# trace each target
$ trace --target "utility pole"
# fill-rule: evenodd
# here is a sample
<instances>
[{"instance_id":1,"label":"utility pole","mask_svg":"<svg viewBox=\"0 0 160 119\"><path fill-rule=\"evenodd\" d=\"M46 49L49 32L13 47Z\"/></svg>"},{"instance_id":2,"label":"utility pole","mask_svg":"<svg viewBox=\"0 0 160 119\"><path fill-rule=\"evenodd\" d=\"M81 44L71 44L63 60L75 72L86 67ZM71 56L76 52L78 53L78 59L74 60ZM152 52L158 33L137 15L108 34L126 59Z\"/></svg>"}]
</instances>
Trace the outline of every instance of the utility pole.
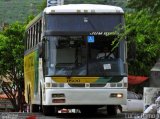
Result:
<instances>
[{"instance_id":1,"label":"utility pole","mask_svg":"<svg viewBox=\"0 0 160 119\"><path fill-rule=\"evenodd\" d=\"M47 0L47 7L53 6L62 5L64 4L64 0Z\"/></svg>"}]
</instances>

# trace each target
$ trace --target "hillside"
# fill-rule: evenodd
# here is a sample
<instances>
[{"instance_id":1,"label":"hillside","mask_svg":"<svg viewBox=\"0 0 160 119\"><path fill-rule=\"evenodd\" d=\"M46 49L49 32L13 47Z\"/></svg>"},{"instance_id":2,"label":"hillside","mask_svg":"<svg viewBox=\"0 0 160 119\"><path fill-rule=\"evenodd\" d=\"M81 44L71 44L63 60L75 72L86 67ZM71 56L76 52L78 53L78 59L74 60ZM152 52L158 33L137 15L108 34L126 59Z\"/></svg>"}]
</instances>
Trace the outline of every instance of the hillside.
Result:
<instances>
[{"instance_id":1,"label":"hillside","mask_svg":"<svg viewBox=\"0 0 160 119\"><path fill-rule=\"evenodd\" d=\"M0 26L3 23L12 23L16 21L20 21L22 22L26 19L29 14L37 14L39 12L38 9L39 5L41 5L43 0L0 0Z\"/></svg>"},{"instance_id":2,"label":"hillside","mask_svg":"<svg viewBox=\"0 0 160 119\"><path fill-rule=\"evenodd\" d=\"M0 26L4 23L12 23L16 21L24 22L29 15L34 14L34 15L39 13L39 6L42 5L42 4L44 0L0 0ZM127 0L64 0L65 4L76 3L74 4L81 3L93 3L105 4L116 5L121 7L125 9L126 3Z\"/></svg>"}]
</instances>

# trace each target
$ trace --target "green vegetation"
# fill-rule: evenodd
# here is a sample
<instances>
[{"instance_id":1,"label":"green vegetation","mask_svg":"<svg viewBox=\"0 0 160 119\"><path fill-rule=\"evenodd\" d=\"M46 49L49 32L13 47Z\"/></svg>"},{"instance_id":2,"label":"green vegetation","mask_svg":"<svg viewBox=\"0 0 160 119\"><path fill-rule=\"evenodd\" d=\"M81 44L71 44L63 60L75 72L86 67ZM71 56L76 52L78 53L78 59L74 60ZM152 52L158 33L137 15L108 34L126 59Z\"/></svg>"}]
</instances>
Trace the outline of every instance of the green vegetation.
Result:
<instances>
[{"instance_id":1,"label":"green vegetation","mask_svg":"<svg viewBox=\"0 0 160 119\"><path fill-rule=\"evenodd\" d=\"M73 3L74 4L80 4L84 3L95 4L103 4L114 5L119 6L125 9L127 4L127 0L64 0L65 2L65 4Z\"/></svg>"},{"instance_id":2,"label":"green vegetation","mask_svg":"<svg viewBox=\"0 0 160 119\"><path fill-rule=\"evenodd\" d=\"M1 24L6 23L14 23L16 21L21 21L21 22L25 21L25 20L28 16L32 14L34 15L38 13L39 11L39 7L42 3L43 0L0 0L0 27L1 25Z\"/></svg>"},{"instance_id":3,"label":"green vegetation","mask_svg":"<svg viewBox=\"0 0 160 119\"><path fill-rule=\"evenodd\" d=\"M154 14L160 14L160 0L130 0L129 5L128 3L128 7L134 8L139 11L140 10L144 10L144 9L149 11L149 13Z\"/></svg>"},{"instance_id":4,"label":"green vegetation","mask_svg":"<svg viewBox=\"0 0 160 119\"><path fill-rule=\"evenodd\" d=\"M15 111L19 111L20 107L22 107L22 100L23 82L23 57L24 47L23 42L25 25L24 25L20 23L16 22L8 26L6 26L0 34L0 76L5 78L6 79L11 81L13 83L4 82L1 84L2 88L2 89L10 100L14 107ZM17 95L18 93L18 97L17 99ZM17 102L19 103L16 103Z\"/></svg>"},{"instance_id":5,"label":"green vegetation","mask_svg":"<svg viewBox=\"0 0 160 119\"><path fill-rule=\"evenodd\" d=\"M129 3L129 7L131 8L135 8L135 11L132 13L127 13L126 16L126 32L125 36L127 36L129 45L129 56L134 55L134 54L131 54L131 46L132 48L134 43L135 47L135 56L132 60L127 61L129 62L129 73L135 75L144 75L149 77L150 75L150 70L159 58L160 57L160 53L159 49L160 45L160 32L159 34L160 29L160 25L159 12L160 4L159 0L149 0L150 1L149 3L148 0L147 0L138 1L140 0L131 0ZM153 8L155 9L151 9L151 7Z\"/></svg>"},{"instance_id":6,"label":"green vegetation","mask_svg":"<svg viewBox=\"0 0 160 119\"><path fill-rule=\"evenodd\" d=\"M159 35L160 27L160 22L157 18L153 18L152 15L145 10L142 10L135 13L129 14L126 15L126 34L129 46L128 52L128 56L133 58L131 61L131 59L128 61L129 65L129 74L138 75L142 75L149 76L150 74L150 70L156 62L159 57L160 57L160 53L159 49L160 45L160 33ZM134 53L133 50L134 48L132 47L135 47Z\"/></svg>"},{"instance_id":7,"label":"green vegetation","mask_svg":"<svg viewBox=\"0 0 160 119\"><path fill-rule=\"evenodd\" d=\"M0 0L0 26L4 23L15 23L13 22L18 21L22 22L26 20L29 15L37 15L39 13L40 9L44 8L46 5L46 0ZM94 0L64 0L65 4L69 4L73 3L77 4L88 3L97 4L95 3L101 4L105 4L116 5L121 7L125 9L126 9L126 4L127 4L126 0ZM43 8L42 6L43 4Z\"/></svg>"}]
</instances>

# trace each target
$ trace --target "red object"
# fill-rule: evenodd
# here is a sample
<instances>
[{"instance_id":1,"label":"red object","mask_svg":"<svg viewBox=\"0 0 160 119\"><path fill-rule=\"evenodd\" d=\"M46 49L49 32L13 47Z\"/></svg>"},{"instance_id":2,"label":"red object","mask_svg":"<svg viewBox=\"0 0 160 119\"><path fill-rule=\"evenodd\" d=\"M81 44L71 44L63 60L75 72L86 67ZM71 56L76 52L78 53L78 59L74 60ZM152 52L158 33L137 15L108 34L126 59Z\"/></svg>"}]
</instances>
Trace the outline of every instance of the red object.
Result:
<instances>
[{"instance_id":1,"label":"red object","mask_svg":"<svg viewBox=\"0 0 160 119\"><path fill-rule=\"evenodd\" d=\"M61 109L60 112L63 113L69 113L69 110L67 109Z\"/></svg>"},{"instance_id":2,"label":"red object","mask_svg":"<svg viewBox=\"0 0 160 119\"><path fill-rule=\"evenodd\" d=\"M129 75L128 78L128 83L132 85L140 84L147 80L149 78L144 76L139 76Z\"/></svg>"},{"instance_id":3,"label":"red object","mask_svg":"<svg viewBox=\"0 0 160 119\"><path fill-rule=\"evenodd\" d=\"M0 99L7 99L8 98L6 94L0 94Z\"/></svg>"},{"instance_id":4,"label":"red object","mask_svg":"<svg viewBox=\"0 0 160 119\"><path fill-rule=\"evenodd\" d=\"M36 119L36 116L30 116L25 119Z\"/></svg>"}]
</instances>

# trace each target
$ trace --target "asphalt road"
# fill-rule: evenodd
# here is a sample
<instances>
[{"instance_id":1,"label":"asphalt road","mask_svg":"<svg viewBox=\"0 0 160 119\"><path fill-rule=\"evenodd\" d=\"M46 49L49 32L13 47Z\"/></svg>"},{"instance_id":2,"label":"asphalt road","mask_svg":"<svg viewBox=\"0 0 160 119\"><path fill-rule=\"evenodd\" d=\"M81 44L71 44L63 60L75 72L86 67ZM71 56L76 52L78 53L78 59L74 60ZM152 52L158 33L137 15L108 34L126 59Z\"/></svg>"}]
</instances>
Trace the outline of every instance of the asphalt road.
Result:
<instances>
[{"instance_id":1,"label":"asphalt road","mask_svg":"<svg viewBox=\"0 0 160 119\"><path fill-rule=\"evenodd\" d=\"M23 113L7 112L9 113L5 112L1 112L0 115L0 119L143 119L139 117L137 117L141 114L133 113L120 113L116 116L109 116L106 114L97 114L89 115L73 114L59 114L52 116L44 116L43 114L39 113Z\"/></svg>"}]
</instances>

